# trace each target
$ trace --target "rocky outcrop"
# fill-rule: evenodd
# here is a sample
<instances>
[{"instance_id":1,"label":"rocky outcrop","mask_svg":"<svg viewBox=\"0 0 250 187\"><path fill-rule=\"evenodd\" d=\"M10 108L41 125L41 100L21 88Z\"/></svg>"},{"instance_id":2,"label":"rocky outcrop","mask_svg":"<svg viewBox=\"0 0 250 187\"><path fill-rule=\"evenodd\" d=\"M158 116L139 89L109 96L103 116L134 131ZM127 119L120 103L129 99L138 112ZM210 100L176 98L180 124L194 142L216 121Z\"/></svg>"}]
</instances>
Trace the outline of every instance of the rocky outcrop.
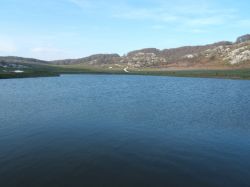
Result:
<instances>
[{"instance_id":1,"label":"rocky outcrop","mask_svg":"<svg viewBox=\"0 0 250 187\"><path fill-rule=\"evenodd\" d=\"M226 54L224 59L225 61L229 61L229 62L231 65L240 64L245 62L250 61L250 47L248 46L242 46L244 47L237 48L232 50L227 53Z\"/></svg>"},{"instance_id":2,"label":"rocky outcrop","mask_svg":"<svg viewBox=\"0 0 250 187\"><path fill-rule=\"evenodd\" d=\"M248 41L250 41L250 34L246 34L248 35L244 35L237 38L236 43L242 43Z\"/></svg>"},{"instance_id":3,"label":"rocky outcrop","mask_svg":"<svg viewBox=\"0 0 250 187\"><path fill-rule=\"evenodd\" d=\"M183 63L183 62L187 63L196 62L201 54L203 52L206 50L216 48L214 47L232 45L232 42L222 41L224 42L220 42L208 45L200 46L188 46L177 48L167 49L161 50L154 48L149 48L133 51L128 53L128 55L123 57L124 58L120 61L123 63L127 63L129 66L134 67L143 67L158 66L162 66L175 63Z\"/></svg>"},{"instance_id":4,"label":"rocky outcrop","mask_svg":"<svg viewBox=\"0 0 250 187\"><path fill-rule=\"evenodd\" d=\"M158 65L162 63L166 63L166 59L159 56L158 55L158 51L155 55L155 53L140 52L139 51L135 52L132 52L128 55L123 57L123 59L119 62L128 64L128 66L133 67L150 67Z\"/></svg>"}]
</instances>

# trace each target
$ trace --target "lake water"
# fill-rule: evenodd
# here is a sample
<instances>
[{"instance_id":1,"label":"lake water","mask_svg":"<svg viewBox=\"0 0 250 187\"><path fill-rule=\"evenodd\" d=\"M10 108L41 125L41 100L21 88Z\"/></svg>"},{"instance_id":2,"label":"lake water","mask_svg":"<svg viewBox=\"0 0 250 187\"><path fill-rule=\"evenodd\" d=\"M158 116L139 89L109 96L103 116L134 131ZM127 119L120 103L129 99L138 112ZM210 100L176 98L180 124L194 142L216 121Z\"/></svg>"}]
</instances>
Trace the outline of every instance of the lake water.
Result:
<instances>
[{"instance_id":1,"label":"lake water","mask_svg":"<svg viewBox=\"0 0 250 187\"><path fill-rule=\"evenodd\" d=\"M142 186L155 187L182 187L186 186L199 187L250 187L250 81L214 79L156 77L152 76L100 75L64 75L60 77L0 80L0 187L12 186L27 187L69 186L104 187L138 187Z\"/></svg>"}]
</instances>

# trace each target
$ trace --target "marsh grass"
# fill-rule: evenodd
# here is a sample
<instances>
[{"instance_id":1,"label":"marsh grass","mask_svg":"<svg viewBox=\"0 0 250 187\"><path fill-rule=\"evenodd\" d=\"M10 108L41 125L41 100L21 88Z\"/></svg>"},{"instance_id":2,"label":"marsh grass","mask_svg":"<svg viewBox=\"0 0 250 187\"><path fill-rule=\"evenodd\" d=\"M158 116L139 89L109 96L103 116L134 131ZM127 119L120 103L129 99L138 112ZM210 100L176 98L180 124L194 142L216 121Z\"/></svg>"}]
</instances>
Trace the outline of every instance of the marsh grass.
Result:
<instances>
[{"instance_id":1,"label":"marsh grass","mask_svg":"<svg viewBox=\"0 0 250 187\"><path fill-rule=\"evenodd\" d=\"M97 66L71 65L55 65L33 64L25 64L29 68L22 69L25 73L17 73L11 72L14 69L7 69L8 72L2 72L6 69L0 68L0 79L11 78L39 77L54 76L58 76L61 74L115 74L138 75L145 75L164 76L187 77L196 77L216 78L239 79L250 79L250 69L220 70L180 70L176 71L168 70L160 70L156 68L138 69L129 69L129 74L123 70L123 66L110 69L106 66L99 67Z\"/></svg>"}]
</instances>

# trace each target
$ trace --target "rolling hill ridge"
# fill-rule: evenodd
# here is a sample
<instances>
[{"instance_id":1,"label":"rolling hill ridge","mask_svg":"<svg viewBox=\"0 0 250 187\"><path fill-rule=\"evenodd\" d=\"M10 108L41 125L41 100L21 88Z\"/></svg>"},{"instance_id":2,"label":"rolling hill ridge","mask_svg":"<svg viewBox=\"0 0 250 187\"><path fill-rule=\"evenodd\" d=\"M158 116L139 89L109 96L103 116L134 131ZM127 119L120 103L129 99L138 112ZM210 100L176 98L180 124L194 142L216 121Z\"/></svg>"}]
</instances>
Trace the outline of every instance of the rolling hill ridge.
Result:
<instances>
[{"instance_id":1,"label":"rolling hill ridge","mask_svg":"<svg viewBox=\"0 0 250 187\"><path fill-rule=\"evenodd\" d=\"M193 46L187 46L176 48L164 49L162 50L154 48L148 48L132 51L122 56L118 54L97 54L82 58L76 59L71 59L48 61L31 58L26 58L9 56L5 57L0 57L0 74L7 75L15 75L15 77L19 77L23 73L38 75L43 75L52 74L57 75L61 73L93 73L129 73L154 72L172 71L191 70L240 70L250 69L250 35L248 34L237 38L235 42L223 41L207 45Z\"/></svg>"}]
</instances>

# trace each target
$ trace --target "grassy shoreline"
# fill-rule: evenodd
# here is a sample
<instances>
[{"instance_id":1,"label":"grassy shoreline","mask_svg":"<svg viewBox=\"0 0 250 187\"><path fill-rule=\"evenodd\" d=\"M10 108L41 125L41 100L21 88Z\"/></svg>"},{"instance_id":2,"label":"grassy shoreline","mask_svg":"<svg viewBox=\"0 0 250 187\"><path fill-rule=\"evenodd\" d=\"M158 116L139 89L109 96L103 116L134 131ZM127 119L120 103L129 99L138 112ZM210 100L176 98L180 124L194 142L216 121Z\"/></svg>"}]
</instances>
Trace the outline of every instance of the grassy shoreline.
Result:
<instances>
[{"instance_id":1,"label":"grassy shoreline","mask_svg":"<svg viewBox=\"0 0 250 187\"><path fill-rule=\"evenodd\" d=\"M5 72L0 72L0 79L22 78L43 77L50 77L59 76L62 74L112 74L135 75L142 75L161 76L182 77L186 77L209 78L214 78L233 79L250 80L250 69L246 69L214 70L201 70L203 69L197 70L165 70L149 68L147 69L137 69L129 70L129 72L125 72L123 68L118 68L110 70L106 68L84 67L60 66L39 66L35 65L37 66L32 66L32 69L23 73Z\"/></svg>"}]
</instances>

